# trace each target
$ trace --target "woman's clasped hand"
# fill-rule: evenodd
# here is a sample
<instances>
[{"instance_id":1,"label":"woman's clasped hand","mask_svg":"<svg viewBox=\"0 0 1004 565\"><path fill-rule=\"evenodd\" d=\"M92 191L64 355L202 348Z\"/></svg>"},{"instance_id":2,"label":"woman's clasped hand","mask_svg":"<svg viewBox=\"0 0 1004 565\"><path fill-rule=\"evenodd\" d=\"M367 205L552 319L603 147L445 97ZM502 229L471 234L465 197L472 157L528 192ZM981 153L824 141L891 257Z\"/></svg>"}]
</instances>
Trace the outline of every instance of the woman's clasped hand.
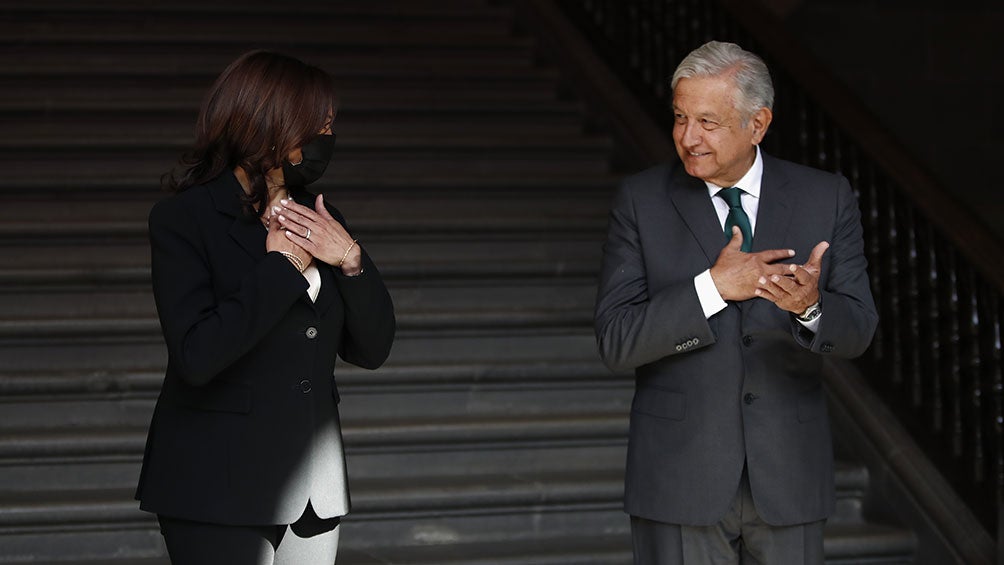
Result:
<instances>
[{"instance_id":1,"label":"woman's clasped hand","mask_svg":"<svg viewBox=\"0 0 1004 565\"><path fill-rule=\"evenodd\" d=\"M341 269L342 273L348 276L359 275L362 269L362 261L360 249L341 223L334 219L325 208L323 195L316 196L314 210L302 205L290 199L283 199L277 216L279 223L285 230L285 237L312 257Z\"/></svg>"}]
</instances>

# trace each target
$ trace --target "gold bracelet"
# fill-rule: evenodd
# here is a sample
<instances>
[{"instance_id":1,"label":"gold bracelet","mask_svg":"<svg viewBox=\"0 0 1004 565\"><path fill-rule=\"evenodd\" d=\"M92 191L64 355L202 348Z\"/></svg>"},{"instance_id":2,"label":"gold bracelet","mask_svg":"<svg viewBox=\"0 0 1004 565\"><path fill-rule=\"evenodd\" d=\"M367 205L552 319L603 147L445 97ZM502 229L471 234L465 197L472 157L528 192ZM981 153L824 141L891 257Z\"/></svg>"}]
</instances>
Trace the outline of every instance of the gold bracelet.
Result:
<instances>
[{"instance_id":1,"label":"gold bracelet","mask_svg":"<svg viewBox=\"0 0 1004 565\"><path fill-rule=\"evenodd\" d=\"M339 263L336 266L340 268L348 256L352 248L356 245L357 241L357 240L354 239L350 245L349 245Z\"/></svg>"},{"instance_id":2,"label":"gold bracelet","mask_svg":"<svg viewBox=\"0 0 1004 565\"><path fill-rule=\"evenodd\" d=\"M294 254L289 252L284 251L280 251L281 254L289 260L300 273L304 272L305 267L301 259Z\"/></svg>"}]
</instances>

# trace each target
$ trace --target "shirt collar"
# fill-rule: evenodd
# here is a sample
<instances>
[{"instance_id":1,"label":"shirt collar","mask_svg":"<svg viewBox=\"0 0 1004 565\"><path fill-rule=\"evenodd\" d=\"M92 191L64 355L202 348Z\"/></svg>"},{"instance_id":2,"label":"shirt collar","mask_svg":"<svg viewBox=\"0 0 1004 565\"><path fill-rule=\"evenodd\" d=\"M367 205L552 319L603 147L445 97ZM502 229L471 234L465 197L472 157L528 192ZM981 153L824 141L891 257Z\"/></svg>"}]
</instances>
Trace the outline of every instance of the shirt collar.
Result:
<instances>
[{"instance_id":1,"label":"shirt collar","mask_svg":"<svg viewBox=\"0 0 1004 565\"><path fill-rule=\"evenodd\" d=\"M761 185L763 169L763 162L759 146L756 146L756 156L753 164L743 177L739 181L733 185L756 198L760 198ZM718 186L712 183L705 181L710 196L712 197L724 187Z\"/></svg>"}]
</instances>

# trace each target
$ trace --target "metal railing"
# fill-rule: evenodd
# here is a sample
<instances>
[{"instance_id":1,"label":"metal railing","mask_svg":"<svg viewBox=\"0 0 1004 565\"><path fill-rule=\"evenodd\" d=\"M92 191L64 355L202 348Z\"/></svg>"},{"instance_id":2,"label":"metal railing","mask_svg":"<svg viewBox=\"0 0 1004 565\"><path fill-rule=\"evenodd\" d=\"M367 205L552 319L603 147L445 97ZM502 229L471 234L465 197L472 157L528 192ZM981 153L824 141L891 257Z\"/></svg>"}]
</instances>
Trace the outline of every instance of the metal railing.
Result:
<instances>
[{"instance_id":1,"label":"metal railing","mask_svg":"<svg viewBox=\"0 0 1004 565\"><path fill-rule=\"evenodd\" d=\"M772 72L776 90L774 123L762 147L773 155L845 175L857 192L861 207L872 286L881 319L873 344L860 362L871 382L992 535L997 533L1004 488L1004 389L1001 336L1004 265L997 241L962 209L920 168L832 78L825 75L793 45L760 19L762 11L744 1L671 0L559 0L561 8L666 129L672 128L671 93L668 81L677 63L694 48L711 39L733 41L763 56Z\"/></svg>"}]
</instances>

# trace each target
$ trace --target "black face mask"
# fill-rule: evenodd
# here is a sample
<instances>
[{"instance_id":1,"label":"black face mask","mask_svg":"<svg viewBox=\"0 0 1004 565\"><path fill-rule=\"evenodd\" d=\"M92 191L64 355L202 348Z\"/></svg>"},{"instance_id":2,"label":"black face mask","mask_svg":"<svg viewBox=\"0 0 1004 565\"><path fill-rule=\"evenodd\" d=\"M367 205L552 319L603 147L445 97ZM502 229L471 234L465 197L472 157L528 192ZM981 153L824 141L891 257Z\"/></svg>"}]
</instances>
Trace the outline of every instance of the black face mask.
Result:
<instances>
[{"instance_id":1,"label":"black face mask","mask_svg":"<svg viewBox=\"0 0 1004 565\"><path fill-rule=\"evenodd\" d=\"M299 164L294 165L286 160L283 164L284 181L287 186L305 186L319 179L323 174L332 156L335 142L335 134L329 135L319 135L306 144L301 148L302 160Z\"/></svg>"}]
</instances>

